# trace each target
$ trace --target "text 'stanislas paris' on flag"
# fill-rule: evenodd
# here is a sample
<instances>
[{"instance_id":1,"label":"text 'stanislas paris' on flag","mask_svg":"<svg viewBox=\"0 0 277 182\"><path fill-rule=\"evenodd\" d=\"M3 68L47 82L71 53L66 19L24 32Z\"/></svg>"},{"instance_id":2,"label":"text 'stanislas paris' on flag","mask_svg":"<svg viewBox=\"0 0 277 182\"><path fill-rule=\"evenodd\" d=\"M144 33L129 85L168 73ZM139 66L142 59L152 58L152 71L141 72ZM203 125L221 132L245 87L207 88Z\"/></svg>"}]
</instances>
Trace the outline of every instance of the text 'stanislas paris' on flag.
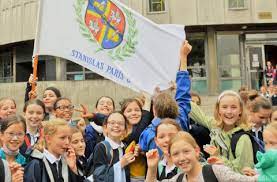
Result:
<instances>
[{"instance_id":1,"label":"text 'stanislas paris' on flag","mask_svg":"<svg viewBox=\"0 0 277 182\"><path fill-rule=\"evenodd\" d=\"M179 64L179 49L182 39L174 33L170 32L167 27L162 27L150 21L141 15L135 12L119 2L114 0L41 0L40 3L37 32L34 49L34 55L49 55L61 57L67 59L83 66L119 84L126 86L135 90L141 90L151 94L156 86L163 88L168 87L170 82L175 80L176 74Z\"/></svg>"}]
</instances>

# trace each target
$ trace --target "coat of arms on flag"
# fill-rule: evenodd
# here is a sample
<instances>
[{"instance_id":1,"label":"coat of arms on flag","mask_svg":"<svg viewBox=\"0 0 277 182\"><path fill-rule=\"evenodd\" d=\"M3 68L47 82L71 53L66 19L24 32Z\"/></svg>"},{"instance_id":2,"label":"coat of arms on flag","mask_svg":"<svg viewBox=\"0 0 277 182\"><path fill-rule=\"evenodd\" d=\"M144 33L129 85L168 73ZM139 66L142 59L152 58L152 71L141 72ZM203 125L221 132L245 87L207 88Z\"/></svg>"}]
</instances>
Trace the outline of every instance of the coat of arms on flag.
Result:
<instances>
[{"instance_id":1,"label":"coat of arms on flag","mask_svg":"<svg viewBox=\"0 0 277 182\"><path fill-rule=\"evenodd\" d=\"M133 55L137 44L137 37L138 31L136 27L136 21L131 12L124 8L120 9L115 3L110 0L77 0L75 7L77 18L80 28L82 35L92 42L98 44L99 48L95 52L107 50L109 55L113 60L117 60L124 61L125 58Z\"/></svg>"}]
</instances>

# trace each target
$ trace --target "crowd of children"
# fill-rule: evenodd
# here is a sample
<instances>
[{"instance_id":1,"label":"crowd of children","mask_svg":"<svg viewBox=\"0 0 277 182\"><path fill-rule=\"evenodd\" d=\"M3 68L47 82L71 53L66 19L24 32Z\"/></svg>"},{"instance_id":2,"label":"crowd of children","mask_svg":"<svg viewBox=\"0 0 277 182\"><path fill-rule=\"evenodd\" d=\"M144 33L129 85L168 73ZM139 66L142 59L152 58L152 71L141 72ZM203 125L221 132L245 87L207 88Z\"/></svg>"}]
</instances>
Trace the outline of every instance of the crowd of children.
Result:
<instances>
[{"instance_id":1,"label":"crowd of children","mask_svg":"<svg viewBox=\"0 0 277 182\"><path fill-rule=\"evenodd\" d=\"M201 109L201 98L195 93L191 92L191 82L187 68L187 57L192 48L185 40L180 49L180 64L176 79L176 88L175 99L167 92L157 91L152 98L151 110L143 110L144 99L140 97L127 98L120 102L120 111L116 110L114 100L108 96L103 96L98 99L95 105L95 112L91 112L82 104L81 118L73 119L74 106L70 99L63 96L57 88L51 87L45 89L42 100L32 98L38 94L30 90L30 83L35 81L31 76L26 88L25 103L22 116L18 114L15 101L11 98L0 98L0 182L76 182L88 181L101 182L152 182L156 181L201 182L209 181L236 182L246 181L271 182L277 181L277 110L274 106L277 98L277 87L272 84L271 95L262 88L260 93L243 87L237 92L229 90L223 91L217 98L213 117L207 116Z\"/></svg>"}]
</instances>

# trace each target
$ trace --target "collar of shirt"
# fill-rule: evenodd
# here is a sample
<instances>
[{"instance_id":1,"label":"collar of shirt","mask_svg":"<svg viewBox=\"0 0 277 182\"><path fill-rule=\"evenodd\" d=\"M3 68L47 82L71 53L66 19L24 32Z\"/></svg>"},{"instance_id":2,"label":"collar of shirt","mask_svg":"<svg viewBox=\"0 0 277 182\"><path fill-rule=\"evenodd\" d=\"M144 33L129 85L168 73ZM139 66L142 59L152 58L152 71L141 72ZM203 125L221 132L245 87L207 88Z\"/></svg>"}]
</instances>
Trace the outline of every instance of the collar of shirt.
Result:
<instances>
[{"instance_id":1,"label":"collar of shirt","mask_svg":"<svg viewBox=\"0 0 277 182\"><path fill-rule=\"evenodd\" d=\"M164 157L161 161L161 165L167 167L165 169L166 175L174 170L176 166L173 164L170 168L167 164L167 162L165 158Z\"/></svg>"},{"instance_id":2,"label":"collar of shirt","mask_svg":"<svg viewBox=\"0 0 277 182\"><path fill-rule=\"evenodd\" d=\"M252 127L252 132L256 132L254 133L261 131L262 132L263 131L263 127L259 127L257 130L255 127Z\"/></svg>"},{"instance_id":3,"label":"collar of shirt","mask_svg":"<svg viewBox=\"0 0 277 182\"><path fill-rule=\"evenodd\" d=\"M43 153L47 160L52 164L61 160L61 156L58 158L57 158L47 150L45 148Z\"/></svg>"},{"instance_id":4,"label":"collar of shirt","mask_svg":"<svg viewBox=\"0 0 277 182\"><path fill-rule=\"evenodd\" d=\"M41 135L40 134L37 130L36 134L31 134L29 130L27 128L26 134L28 134L33 137L36 138L37 138Z\"/></svg>"},{"instance_id":5,"label":"collar of shirt","mask_svg":"<svg viewBox=\"0 0 277 182\"><path fill-rule=\"evenodd\" d=\"M124 146L124 144L122 142L119 144L115 142L111 139L109 137L105 137L105 140L109 142L113 150L116 149L125 147Z\"/></svg>"},{"instance_id":6,"label":"collar of shirt","mask_svg":"<svg viewBox=\"0 0 277 182\"><path fill-rule=\"evenodd\" d=\"M102 134L103 132L103 127L98 125L94 122L90 122L90 124L97 132Z\"/></svg>"}]
</instances>

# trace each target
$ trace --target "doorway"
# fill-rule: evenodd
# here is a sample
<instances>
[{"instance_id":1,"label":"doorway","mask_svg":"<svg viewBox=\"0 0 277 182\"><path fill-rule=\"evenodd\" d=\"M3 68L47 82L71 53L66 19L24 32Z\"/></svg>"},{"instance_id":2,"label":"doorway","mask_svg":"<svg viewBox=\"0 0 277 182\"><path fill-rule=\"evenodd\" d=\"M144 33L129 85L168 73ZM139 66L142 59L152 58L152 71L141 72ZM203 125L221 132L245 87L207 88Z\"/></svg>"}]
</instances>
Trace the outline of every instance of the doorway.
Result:
<instances>
[{"instance_id":1,"label":"doorway","mask_svg":"<svg viewBox=\"0 0 277 182\"><path fill-rule=\"evenodd\" d=\"M264 76L263 71L264 73L265 63L265 56L264 45L260 44L249 44L251 45L246 45L246 60L247 82L250 89L252 89L259 90L259 88L264 84L264 80L263 78Z\"/></svg>"},{"instance_id":2,"label":"doorway","mask_svg":"<svg viewBox=\"0 0 277 182\"><path fill-rule=\"evenodd\" d=\"M276 68L277 64L277 45L263 44L249 44L247 45L246 46L246 50L247 66L246 64L247 70L247 82L250 88L253 89L258 90L261 86L266 84L265 74L266 64L267 61L270 61L273 67Z\"/></svg>"},{"instance_id":3,"label":"doorway","mask_svg":"<svg viewBox=\"0 0 277 182\"><path fill-rule=\"evenodd\" d=\"M267 66L267 62L270 62L274 70L275 69L277 68L277 46L275 45L264 45L265 57L265 63ZM265 77L263 78L267 79L267 84L268 86L270 82L269 80L268 82L269 78L266 78L266 70L265 72ZM273 72L273 76L274 78L274 74ZM277 79L272 78L275 80L276 80ZM266 66L265 68L267 68ZM277 81L273 81L275 82ZM275 70L274 71L275 73Z\"/></svg>"}]
</instances>

